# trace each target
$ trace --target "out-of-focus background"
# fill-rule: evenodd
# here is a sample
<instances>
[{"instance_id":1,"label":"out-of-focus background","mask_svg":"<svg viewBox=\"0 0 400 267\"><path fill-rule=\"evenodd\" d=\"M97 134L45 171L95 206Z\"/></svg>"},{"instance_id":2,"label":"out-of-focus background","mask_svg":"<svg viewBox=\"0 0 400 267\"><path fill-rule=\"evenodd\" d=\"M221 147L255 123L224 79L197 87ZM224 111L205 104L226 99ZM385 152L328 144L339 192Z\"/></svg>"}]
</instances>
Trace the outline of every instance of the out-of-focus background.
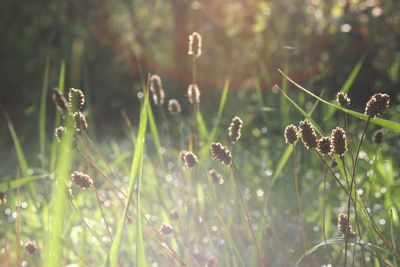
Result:
<instances>
[{"instance_id":1,"label":"out-of-focus background","mask_svg":"<svg viewBox=\"0 0 400 267\"><path fill-rule=\"evenodd\" d=\"M317 92L324 89L326 98L332 97L341 87L358 61L365 56L365 60L350 92L353 107L362 107L369 96L376 91L388 92L394 96L399 93L400 45L400 2L395 0L342 0L332 1L310 0L279 1L243 0L218 1L144 0L116 1L112 0L66 1L15 1L3 0L0 4L0 30L2 37L0 44L0 98L23 140L36 139L37 112L44 78L46 59L50 62L49 88L57 86L61 61L66 63L66 87L83 88L88 98L91 126L99 133L121 134L120 127L108 127L116 122L120 124L121 110L127 110L129 114L137 113L138 100L136 95L140 89L140 82L148 72L160 74L169 98L175 97L183 102L187 86L191 79L191 58L187 54L189 33L196 31L203 35L203 54L198 61L198 83L202 92L202 105L205 113L216 105L220 95L215 89L222 87L226 78L230 76L230 88L245 96L257 80L264 93L283 79L277 68L283 69L298 82ZM1 117L0 146L11 146L3 115ZM49 104L48 116L54 116L54 106ZM184 113L190 109L184 106Z\"/></svg>"}]
</instances>

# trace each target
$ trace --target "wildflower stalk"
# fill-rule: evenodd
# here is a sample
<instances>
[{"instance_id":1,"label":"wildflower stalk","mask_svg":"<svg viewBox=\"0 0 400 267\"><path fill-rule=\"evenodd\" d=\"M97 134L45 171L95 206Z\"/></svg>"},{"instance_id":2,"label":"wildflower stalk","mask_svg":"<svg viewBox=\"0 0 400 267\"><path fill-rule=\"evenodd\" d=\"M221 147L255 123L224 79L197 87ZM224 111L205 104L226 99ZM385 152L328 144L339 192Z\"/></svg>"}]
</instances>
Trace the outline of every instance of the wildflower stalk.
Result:
<instances>
[{"instance_id":1,"label":"wildflower stalk","mask_svg":"<svg viewBox=\"0 0 400 267\"><path fill-rule=\"evenodd\" d=\"M258 244L255 234L255 233L251 224L251 221L248 210L243 197L238 180L238 178L233 164L232 162L229 164L235 180L240 197L242 203L246 214L248 224L252 234L257 251L258 256L259 260L259 266L262 267L264 266L260 250Z\"/></svg>"},{"instance_id":2,"label":"wildflower stalk","mask_svg":"<svg viewBox=\"0 0 400 267\"><path fill-rule=\"evenodd\" d=\"M297 164L297 152L295 149L294 145L292 145L293 147L294 153L293 160L294 168L293 166L294 177L294 181L296 197L297 206L299 217L300 225L303 241L304 251L307 251L307 246L308 248L306 235L304 227L304 219L302 210L301 199L299 191L298 175Z\"/></svg>"},{"instance_id":3,"label":"wildflower stalk","mask_svg":"<svg viewBox=\"0 0 400 267\"><path fill-rule=\"evenodd\" d=\"M353 185L355 188L355 176L358 160L360 150L365 134L371 118L371 116L370 115L365 123L364 128L365 129L363 129L360 141L358 145L355 157L351 180L350 184L349 195L347 205L347 216L350 221L350 206L351 198L353 190ZM347 261L347 253L348 241L348 237L349 236L345 235L345 251L344 266L346 267ZM354 202L354 207L356 213L356 208L357 196L356 189L355 191Z\"/></svg>"}]
</instances>

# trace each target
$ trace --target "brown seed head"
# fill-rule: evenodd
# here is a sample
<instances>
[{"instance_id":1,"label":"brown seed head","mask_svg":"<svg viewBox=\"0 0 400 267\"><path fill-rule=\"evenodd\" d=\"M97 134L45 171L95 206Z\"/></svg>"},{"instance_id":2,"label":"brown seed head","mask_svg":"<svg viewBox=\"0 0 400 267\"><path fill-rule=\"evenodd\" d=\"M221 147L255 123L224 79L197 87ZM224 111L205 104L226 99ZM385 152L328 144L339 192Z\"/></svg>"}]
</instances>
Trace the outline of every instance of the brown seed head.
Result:
<instances>
[{"instance_id":1,"label":"brown seed head","mask_svg":"<svg viewBox=\"0 0 400 267\"><path fill-rule=\"evenodd\" d=\"M286 127L284 133L285 142L289 144L294 144L298 139L298 130L296 126L292 124Z\"/></svg>"},{"instance_id":2,"label":"brown seed head","mask_svg":"<svg viewBox=\"0 0 400 267\"><path fill-rule=\"evenodd\" d=\"M170 113L170 114L174 116L180 114L181 112L181 106L178 100L174 99L170 99L168 103L168 110Z\"/></svg>"},{"instance_id":3,"label":"brown seed head","mask_svg":"<svg viewBox=\"0 0 400 267\"><path fill-rule=\"evenodd\" d=\"M61 142L63 134L66 132L66 128L64 126L60 126L55 129L55 133L56 139L59 141L57 142Z\"/></svg>"},{"instance_id":4,"label":"brown seed head","mask_svg":"<svg viewBox=\"0 0 400 267\"><path fill-rule=\"evenodd\" d=\"M1 191L0 192L0 206L6 205L7 203L7 197L5 192Z\"/></svg>"},{"instance_id":5,"label":"brown seed head","mask_svg":"<svg viewBox=\"0 0 400 267\"><path fill-rule=\"evenodd\" d=\"M341 107L348 108L350 105L350 99L347 95L347 94L341 91L336 94L336 100Z\"/></svg>"},{"instance_id":6,"label":"brown seed head","mask_svg":"<svg viewBox=\"0 0 400 267\"><path fill-rule=\"evenodd\" d=\"M353 230L351 225L349 225L349 221L347 215L343 213L340 213L338 217L338 222L337 229L342 233L344 237L353 238L355 238L356 234Z\"/></svg>"},{"instance_id":7,"label":"brown seed head","mask_svg":"<svg viewBox=\"0 0 400 267\"><path fill-rule=\"evenodd\" d=\"M239 117L235 116L236 117L232 118L230 125L228 129L228 134L230 139L233 144L237 142L239 139L241 135L241 130L243 123L243 122Z\"/></svg>"},{"instance_id":8,"label":"brown seed head","mask_svg":"<svg viewBox=\"0 0 400 267\"><path fill-rule=\"evenodd\" d=\"M25 242L25 246L24 244L25 249L28 254L34 254L36 252L38 248L36 242L31 240L27 240L29 241Z\"/></svg>"},{"instance_id":9,"label":"brown seed head","mask_svg":"<svg viewBox=\"0 0 400 267\"><path fill-rule=\"evenodd\" d=\"M214 183L218 184L222 184L223 182L223 176L214 169L210 169L208 172L208 173L212 179Z\"/></svg>"},{"instance_id":10,"label":"brown seed head","mask_svg":"<svg viewBox=\"0 0 400 267\"><path fill-rule=\"evenodd\" d=\"M217 143L212 143L211 146L211 155L213 160L217 160L224 164L224 165L228 165L231 163L232 157L231 152L219 142Z\"/></svg>"},{"instance_id":11,"label":"brown seed head","mask_svg":"<svg viewBox=\"0 0 400 267\"><path fill-rule=\"evenodd\" d=\"M169 216L171 220L178 220L179 218L179 212L175 209L174 209L169 212Z\"/></svg>"},{"instance_id":12,"label":"brown seed head","mask_svg":"<svg viewBox=\"0 0 400 267\"><path fill-rule=\"evenodd\" d=\"M347 150L348 149L347 144L347 139L345 133L343 129L339 127L336 127L336 128L332 130L331 136L332 144L332 153L335 154L336 154L342 157Z\"/></svg>"},{"instance_id":13,"label":"brown seed head","mask_svg":"<svg viewBox=\"0 0 400 267\"><path fill-rule=\"evenodd\" d=\"M377 144L381 144L383 141L384 134L383 129L378 129L380 130L376 130L373 134L373 138L372 138L375 143Z\"/></svg>"},{"instance_id":14,"label":"brown seed head","mask_svg":"<svg viewBox=\"0 0 400 267\"><path fill-rule=\"evenodd\" d=\"M372 117L378 116L384 113L388 110L390 102L390 98L389 95L381 93L377 93L372 96L367 103L365 109L365 114Z\"/></svg>"},{"instance_id":15,"label":"brown seed head","mask_svg":"<svg viewBox=\"0 0 400 267\"><path fill-rule=\"evenodd\" d=\"M153 74L150 79L150 92L152 93L153 99L155 105L159 106L163 105L165 97L165 93L160 76Z\"/></svg>"},{"instance_id":16,"label":"brown seed head","mask_svg":"<svg viewBox=\"0 0 400 267\"><path fill-rule=\"evenodd\" d=\"M311 123L310 123L306 120L299 122L300 136L300 137L304 145L307 149L312 149L317 147L318 140L316 135L315 130Z\"/></svg>"},{"instance_id":17,"label":"brown seed head","mask_svg":"<svg viewBox=\"0 0 400 267\"><path fill-rule=\"evenodd\" d=\"M60 111L64 114L66 114L68 110L67 106L67 102L65 98L61 93L61 92L56 89L53 89L52 92L52 98L55 105L58 110Z\"/></svg>"},{"instance_id":18,"label":"brown seed head","mask_svg":"<svg viewBox=\"0 0 400 267\"><path fill-rule=\"evenodd\" d=\"M68 94L69 103L71 110L71 112L76 111L81 111L83 108L85 101L85 97L82 91L83 90L78 89L70 88Z\"/></svg>"},{"instance_id":19,"label":"brown seed head","mask_svg":"<svg viewBox=\"0 0 400 267\"><path fill-rule=\"evenodd\" d=\"M93 182L89 175L85 174L81 172L76 171L71 175L73 183L74 183L83 189L85 189L90 188L93 183Z\"/></svg>"},{"instance_id":20,"label":"brown seed head","mask_svg":"<svg viewBox=\"0 0 400 267\"><path fill-rule=\"evenodd\" d=\"M196 155L192 152L186 152L184 156L184 161L185 165L189 168L191 168L197 165L198 163L198 159Z\"/></svg>"},{"instance_id":21,"label":"brown seed head","mask_svg":"<svg viewBox=\"0 0 400 267\"><path fill-rule=\"evenodd\" d=\"M321 154L324 155L330 154L332 151L332 147L331 138L329 137L322 137L324 138L320 138L318 141L317 151Z\"/></svg>"},{"instance_id":22,"label":"brown seed head","mask_svg":"<svg viewBox=\"0 0 400 267\"><path fill-rule=\"evenodd\" d=\"M187 93L188 99L191 104L199 104L200 102L200 92L198 87L197 84L190 84L188 88Z\"/></svg>"},{"instance_id":23,"label":"brown seed head","mask_svg":"<svg viewBox=\"0 0 400 267\"><path fill-rule=\"evenodd\" d=\"M173 230L173 228L170 224L164 223L162 224L161 225L159 231L162 234L167 236L168 235L172 234Z\"/></svg>"},{"instance_id":24,"label":"brown seed head","mask_svg":"<svg viewBox=\"0 0 400 267\"><path fill-rule=\"evenodd\" d=\"M217 258L214 256L210 256L212 257L209 257L205 266L206 267L216 267L217 265Z\"/></svg>"},{"instance_id":25,"label":"brown seed head","mask_svg":"<svg viewBox=\"0 0 400 267\"><path fill-rule=\"evenodd\" d=\"M189 45L188 54L191 55L195 56L196 58L200 56L202 52L202 38L200 34L196 32L194 32L190 35L189 36Z\"/></svg>"},{"instance_id":26,"label":"brown seed head","mask_svg":"<svg viewBox=\"0 0 400 267\"><path fill-rule=\"evenodd\" d=\"M79 131L87 129L88 125L87 124L86 117L79 111L78 111L73 114L74 126L77 132L81 132Z\"/></svg>"}]
</instances>

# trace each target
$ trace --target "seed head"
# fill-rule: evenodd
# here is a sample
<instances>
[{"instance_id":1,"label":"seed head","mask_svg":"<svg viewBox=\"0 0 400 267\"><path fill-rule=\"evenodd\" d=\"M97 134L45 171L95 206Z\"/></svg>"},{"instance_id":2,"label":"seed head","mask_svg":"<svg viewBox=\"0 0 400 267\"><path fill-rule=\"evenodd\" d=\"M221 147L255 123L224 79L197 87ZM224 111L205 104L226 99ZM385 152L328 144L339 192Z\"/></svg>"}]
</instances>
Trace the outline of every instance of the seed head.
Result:
<instances>
[{"instance_id":1,"label":"seed head","mask_svg":"<svg viewBox=\"0 0 400 267\"><path fill-rule=\"evenodd\" d=\"M77 132L81 132L79 131L83 130L87 129L88 125L87 124L86 118L80 111L76 111L73 116L74 122L74 126Z\"/></svg>"},{"instance_id":2,"label":"seed head","mask_svg":"<svg viewBox=\"0 0 400 267\"><path fill-rule=\"evenodd\" d=\"M181 106L178 100L174 99L170 99L168 103L168 110L170 113L170 114L174 116L180 114L181 112Z\"/></svg>"},{"instance_id":3,"label":"seed head","mask_svg":"<svg viewBox=\"0 0 400 267\"><path fill-rule=\"evenodd\" d=\"M320 139L319 138L318 143L317 150L320 154L325 155L330 154L332 151L332 147L331 138L329 137L324 137Z\"/></svg>"},{"instance_id":4,"label":"seed head","mask_svg":"<svg viewBox=\"0 0 400 267\"><path fill-rule=\"evenodd\" d=\"M0 206L6 205L7 203L7 197L5 192L1 191L0 192Z\"/></svg>"},{"instance_id":5,"label":"seed head","mask_svg":"<svg viewBox=\"0 0 400 267\"><path fill-rule=\"evenodd\" d=\"M304 145L307 149L312 149L317 147L317 136L315 132L315 130L311 123L310 123L306 120L299 122L300 136L300 137Z\"/></svg>"},{"instance_id":6,"label":"seed head","mask_svg":"<svg viewBox=\"0 0 400 267\"><path fill-rule=\"evenodd\" d=\"M170 224L164 223L162 224L161 225L159 231L162 234L167 236L168 235L172 234L173 230L173 228Z\"/></svg>"},{"instance_id":7,"label":"seed head","mask_svg":"<svg viewBox=\"0 0 400 267\"><path fill-rule=\"evenodd\" d=\"M196 155L192 152L186 152L184 156L184 161L185 165L189 168L191 168L197 165L198 163L198 159Z\"/></svg>"},{"instance_id":8,"label":"seed head","mask_svg":"<svg viewBox=\"0 0 400 267\"><path fill-rule=\"evenodd\" d=\"M239 139L241 135L241 130L243 123L243 122L239 117L235 116L231 121L230 125L228 129L228 134L230 139L233 144L237 142Z\"/></svg>"},{"instance_id":9,"label":"seed head","mask_svg":"<svg viewBox=\"0 0 400 267\"><path fill-rule=\"evenodd\" d=\"M178 220L179 218L179 212L175 209L174 209L169 212L169 216L171 220Z\"/></svg>"},{"instance_id":10,"label":"seed head","mask_svg":"<svg viewBox=\"0 0 400 267\"><path fill-rule=\"evenodd\" d=\"M55 129L55 133L56 139L59 141L57 142L61 142L63 134L66 132L66 128L64 126L60 126Z\"/></svg>"},{"instance_id":11,"label":"seed head","mask_svg":"<svg viewBox=\"0 0 400 267\"><path fill-rule=\"evenodd\" d=\"M84 189L90 188L93 183L93 182L89 175L81 172L76 171L70 176L72 177L72 181L81 188Z\"/></svg>"},{"instance_id":12,"label":"seed head","mask_svg":"<svg viewBox=\"0 0 400 267\"><path fill-rule=\"evenodd\" d=\"M68 109L67 106L67 102L65 98L61 93L61 92L56 89L53 89L52 92L52 98L55 105L58 110L64 114L66 114Z\"/></svg>"},{"instance_id":13,"label":"seed head","mask_svg":"<svg viewBox=\"0 0 400 267\"><path fill-rule=\"evenodd\" d=\"M200 102L200 92L198 87L197 84L190 84L188 88L187 93L188 99L191 104L199 104Z\"/></svg>"},{"instance_id":14,"label":"seed head","mask_svg":"<svg viewBox=\"0 0 400 267\"><path fill-rule=\"evenodd\" d=\"M367 103L365 109L365 114L372 117L378 116L384 113L388 110L390 102L390 98L389 95L381 93L377 93L372 96Z\"/></svg>"},{"instance_id":15,"label":"seed head","mask_svg":"<svg viewBox=\"0 0 400 267\"><path fill-rule=\"evenodd\" d=\"M83 108L85 101L85 97L82 91L83 90L78 89L70 88L68 94L69 104L72 112L75 111L81 111Z\"/></svg>"},{"instance_id":16,"label":"seed head","mask_svg":"<svg viewBox=\"0 0 400 267\"><path fill-rule=\"evenodd\" d=\"M212 179L214 183L218 184L222 184L224 180L223 181L223 176L214 169L210 169L208 172L208 173Z\"/></svg>"},{"instance_id":17,"label":"seed head","mask_svg":"<svg viewBox=\"0 0 400 267\"><path fill-rule=\"evenodd\" d=\"M339 91L336 95L336 100L341 107L348 108L350 105L350 99L347 95L347 94L341 91Z\"/></svg>"},{"instance_id":18,"label":"seed head","mask_svg":"<svg viewBox=\"0 0 400 267\"><path fill-rule=\"evenodd\" d=\"M344 237L351 238L355 238L356 234L353 230L351 224L350 226L349 221L347 215L343 213L340 213L338 217L338 222L337 229L342 233Z\"/></svg>"},{"instance_id":19,"label":"seed head","mask_svg":"<svg viewBox=\"0 0 400 267\"><path fill-rule=\"evenodd\" d=\"M347 150L348 148L347 143L347 139L345 133L343 129L339 127L336 127L336 128L332 130L331 136L332 144L332 153L335 154L336 154L342 157Z\"/></svg>"},{"instance_id":20,"label":"seed head","mask_svg":"<svg viewBox=\"0 0 400 267\"><path fill-rule=\"evenodd\" d=\"M28 254L34 254L37 250L38 247L37 246L36 242L31 240L27 240L29 241L25 242L25 246L24 244L25 249Z\"/></svg>"},{"instance_id":21,"label":"seed head","mask_svg":"<svg viewBox=\"0 0 400 267\"><path fill-rule=\"evenodd\" d=\"M210 256L212 257L209 257L205 266L206 267L216 267L217 265L217 258L214 256Z\"/></svg>"},{"instance_id":22,"label":"seed head","mask_svg":"<svg viewBox=\"0 0 400 267\"><path fill-rule=\"evenodd\" d=\"M152 93L153 99L155 105L159 106L163 105L165 97L165 93L160 76L153 74L150 79L150 92Z\"/></svg>"},{"instance_id":23,"label":"seed head","mask_svg":"<svg viewBox=\"0 0 400 267\"><path fill-rule=\"evenodd\" d=\"M298 129L295 125L291 124L286 127L284 133L285 142L288 144L294 144L298 139Z\"/></svg>"},{"instance_id":24,"label":"seed head","mask_svg":"<svg viewBox=\"0 0 400 267\"><path fill-rule=\"evenodd\" d=\"M231 163L232 157L231 152L219 142L217 143L212 143L211 146L211 155L213 160L217 160L224 164L224 165L228 165Z\"/></svg>"},{"instance_id":25,"label":"seed head","mask_svg":"<svg viewBox=\"0 0 400 267\"><path fill-rule=\"evenodd\" d=\"M189 36L189 45L188 54L191 55L192 55L197 58L198 57L201 55L202 51L202 38L200 34L196 32L194 32L190 35Z\"/></svg>"},{"instance_id":26,"label":"seed head","mask_svg":"<svg viewBox=\"0 0 400 267\"><path fill-rule=\"evenodd\" d=\"M384 134L383 130L381 129L377 130L373 133L373 138L372 138L375 143L377 144L381 144L383 140Z\"/></svg>"},{"instance_id":27,"label":"seed head","mask_svg":"<svg viewBox=\"0 0 400 267\"><path fill-rule=\"evenodd\" d=\"M189 152L187 151L183 151L185 150L182 151L179 153L179 157L184 164L185 162L185 154Z\"/></svg>"}]
</instances>

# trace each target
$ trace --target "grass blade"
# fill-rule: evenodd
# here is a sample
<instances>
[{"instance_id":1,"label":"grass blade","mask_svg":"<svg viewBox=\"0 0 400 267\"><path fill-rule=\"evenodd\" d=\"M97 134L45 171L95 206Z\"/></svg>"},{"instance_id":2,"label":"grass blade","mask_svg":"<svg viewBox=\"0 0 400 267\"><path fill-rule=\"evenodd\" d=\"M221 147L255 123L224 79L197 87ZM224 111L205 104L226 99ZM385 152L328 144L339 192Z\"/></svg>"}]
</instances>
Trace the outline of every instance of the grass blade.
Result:
<instances>
[{"instance_id":1,"label":"grass blade","mask_svg":"<svg viewBox=\"0 0 400 267\"><path fill-rule=\"evenodd\" d=\"M48 82L49 78L50 60L50 56L48 55L47 54L44 74L42 91L41 96L39 112L38 123L38 134L39 138L40 156L39 156L41 163L42 167L44 167L45 161L46 163L45 156L46 134L46 114L47 102Z\"/></svg>"},{"instance_id":2,"label":"grass blade","mask_svg":"<svg viewBox=\"0 0 400 267\"><path fill-rule=\"evenodd\" d=\"M58 144L58 142L55 136L56 135L53 135L52 144L51 143L50 162L50 171L52 172L55 168ZM58 83L58 87L57 89L61 92L59 93L63 93L65 89L65 69L66 63L65 65L65 60L62 60L60 67L60 70ZM59 126L61 118L61 116L58 111L57 113L56 111L54 125L54 129Z\"/></svg>"},{"instance_id":3,"label":"grass blade","mask_svg":"<svg viewBox=\"0 0 400 267\"><path fill-rule=\"evenodd\" d=\"M364 114L351 110L341 107L335 104L329 102L325 100L314 94L294 81L290 78L283 72L279 70L280 73L293 84L297 87L311 96L317 99L323 103L328 105L336 109L341 110L344 112L349 114L355 117L366 121L368 118L368 116ZM400 123L380 118L372 118L371 117L370 122L374 124L379 125L388 129L396 132L400 132Z\"/></svg>"},{"instance_id":4,"label":"grass blade","mask_svg":"<svg viewBox=\"0 0 400 267\"><path fill-rule=\"evenodd\" d=\"M68 200L67 188L66 184L69 178L73 156L72 148L73 146L73 131L71 130L65 132L62 138L62 141L59 145L59 151L57 159L55 189L52 196L50 207L50 225L49 223L50 231L43 262L43 266L48 267L57 266L61 266L61 239L63 232ZM67 129L73 129L71 118L67 116L66 125Z\"/></svg>"},{"instance_id":5,"label":"grass blade","mask_svg":"<svg viewBox=\"0 0 400 267\"><path fill-rule=\"evenodd\" d=\"M20 187L28 184L32 182L37 180L42 179L49 177L49 175L37 175L35 176L31 176L23 177L8 181L9 182L0 183L0 191L6 191Z\"/></svg>"},{"instance_id":6,"label":"grass blade","mask_svg":"<svg viewBox=\"0 0 400 267\"><path fill-rule=\"evenodd\" d=\"M141 184L143 169L143 149L142 148L142 152L140 162L140 169L138 178L137 183L137 211L136 236L136 260L137 266L141 266L145 267L148 265L147 264L143 239L142 222L142 215L141 208Z\"/></svg>"},{"instance_id":7,"label":"grass blade","mask_svg":"<svg viewBox=\"0 0 400 267\"><path fill-rule=\"evenodd\" d=\"M137 174L139 170L141 164L146 132L147 128L148 110L148 94L146 91L144 103L140 115L139 130L137 138L136 146L134 151L134 155L132 161L129 180L128 191L128 195L126 200L125 207L123 215L120 219L110 252L109 259L109 266L116 267L118 263L118 258L120 246L121 246L123 229L124 227L132 197ZM141 230L141 226L137 226L137 230ZM143 245L143 240L138 240L142 242ZM142 234L138 232L137 234ZM137 243L137 248L139 247Z\"/></svg>"}]
</instances>

